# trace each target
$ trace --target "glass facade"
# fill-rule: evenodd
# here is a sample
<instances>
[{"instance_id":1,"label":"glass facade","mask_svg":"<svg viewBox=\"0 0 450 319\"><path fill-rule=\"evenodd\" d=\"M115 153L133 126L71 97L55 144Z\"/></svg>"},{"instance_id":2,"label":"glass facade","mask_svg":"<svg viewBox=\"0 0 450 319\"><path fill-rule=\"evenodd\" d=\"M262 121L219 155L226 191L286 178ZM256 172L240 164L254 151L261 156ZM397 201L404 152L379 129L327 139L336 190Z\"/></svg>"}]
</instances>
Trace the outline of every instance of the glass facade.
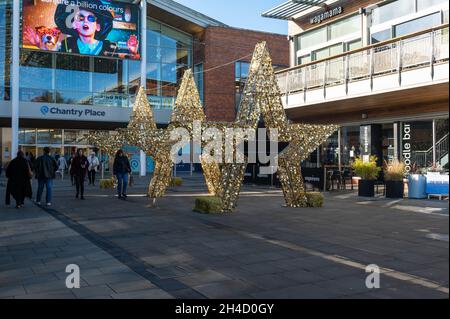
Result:
<instances>
[{"instance_id":1,"label":"glass facade","mask_svg":"<svg viewBox=\"0 0 450 319\"><path fill-rule=\"evenodd\" d=\"M370 37L372 45L373 44L393 38L428 29L443 23L448 23L448 10L443 12L439 7L436 11L430 14L430 10L433 6L445 3L447 0L397 0L381 6L373 10L371 15L372 23L372 28ZM411 15L427 10L422 17L417 18L413 16L408 19L408 15ZM381 26L383 29L379 30Z\"/></svg>"},{"instance_id":2,"label":"glass facade","mask_svg":"<svg viewBox=\"0 0 450 319\"><path fill-rule=\"evenodd\" d=\"M192 53L193 39L191 35L181 32L154 20L148 20L147 27L147 85L148 93L151 105L155 108L173 108L177 94L177 90L185 70L192 67Z\"/></svg>"},{"instance_id":3,"label":"glass facade","mask_svg":"<svg viewBox=\"0 0 450 319\"><path fill-rule=\"evenodd\" d=\"M11 54L11 35L12 13L12 0L0 0L0 100L10 100L10 76Z\"/></svg>"},{"instance_id":4,"label":"glass facade","mask_svg":"<svg viewBox=\"0 0 450 319\"><path fill-rule=\"evenodd\" d=\"M410 129L410 136L409 140L412 161L418 168L431 167L433 159L433 120L423 120L421 121L409 121L392 123L373 124L377 129L372 128L372 141L379 141L379 145L375 147L381 159L381 163L393 161L396 155L402 157L402 143L404 143L401 136L402 128L407 125ZM339 153L341 165L348 166L352 164L356 158L361 155L361 139L360 126L345 126L341 127L341 131L340 152L339 149L338 132L333 135L314 152L310 154L309 158L302 163L302 167L313 168L319 168L325 165L336 166L339 164ZM436 160L444 169L448 169L448 131L449 119L435 119L436 127ZM394 125L398 126L398 133L395 135Z\"/></svg>"},{"instance_id":5,"label":"glass facade","mask_svg":"<svg viewBox=\"0 0 450 319\"><path fill-rule=\"evenodd\" d=\"M93 57L20 49L20 102L39 102L103 106L131 107L136 93L140 85L140 61ZM147 44L147 83L149 99L154 108L173 108L178 87L182 76L185 70L192 67L192 36L148 18ZM9 100L9 84L11 45L10 29L12 1L0 0L0 100Z\"/></svg>"}]
</instances>

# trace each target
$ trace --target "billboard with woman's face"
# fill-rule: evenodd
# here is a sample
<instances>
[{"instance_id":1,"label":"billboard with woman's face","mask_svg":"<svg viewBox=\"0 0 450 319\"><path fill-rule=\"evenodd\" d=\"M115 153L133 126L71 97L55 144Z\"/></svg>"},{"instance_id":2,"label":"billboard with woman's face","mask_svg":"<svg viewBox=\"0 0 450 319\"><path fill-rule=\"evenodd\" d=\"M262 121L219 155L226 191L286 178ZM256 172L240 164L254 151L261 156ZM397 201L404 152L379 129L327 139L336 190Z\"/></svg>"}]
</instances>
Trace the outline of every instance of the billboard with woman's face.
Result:
<instances>
[{"instance_id":1,"label":"billboard with woman's face","mask_svg":"<svg viewBox=\"0 0 450 319\"><path fill-rule=\"evenodd\" d=\"M85 55L100 56L127 59L140 60L139 32L140 28L139 23L140 14L139 5L102 0L23 0L23 17L22 48Z\"/></svg>"}]
</instances>

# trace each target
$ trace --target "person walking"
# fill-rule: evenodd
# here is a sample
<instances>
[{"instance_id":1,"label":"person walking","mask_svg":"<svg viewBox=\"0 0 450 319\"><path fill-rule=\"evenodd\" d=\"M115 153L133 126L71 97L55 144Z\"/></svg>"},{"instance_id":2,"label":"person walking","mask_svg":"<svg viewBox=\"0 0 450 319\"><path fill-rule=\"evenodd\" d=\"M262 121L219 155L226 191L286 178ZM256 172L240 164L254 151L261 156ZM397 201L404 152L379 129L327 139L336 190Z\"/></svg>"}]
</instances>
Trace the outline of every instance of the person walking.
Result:
<instances>
[{"instance_id":1,"label":"person walking","mask_svg":"<svg viewBox=\"0 0 450 319\"><path fill-rule=\"evenodd\" d=\"M75 179L73 174L72 173L72 164L73 160L76 155L76 153L72 152L72 153L69 159L68 164L68 168L71 179L71 185L74 186L75 186Z\"/></svg>"},{"instance_id":2,"label":"person walking","mask_svg":"<svg viewBox=\"0 0 450 319\"><path fill-rule=\"evenodd\" d=\"M12 195L16 202L16 208L22 208L24 205L24 201L26 197L31 198L32 196L32 191L30 179L32 178L32 172L27 160L26 159L23 152L19 151L16 158L12 160L8 166L6 173L6 177L8 178L7 187L8 191L7 192L6 204L9 205L10 203L9 196Z\"/></svg>"},{"instance_id":3,"label":"person walking","mask_svg":"<svg viewBox=\"0 0 450 319\"><path fill-rule=\"evenodd\" d=\"M50 148L45 146L44 150L44 154L36 159L35 164L35 175L38 180L38 188L36 202L39 206L41 203L41 199L45 185L46 191L46 205L51 207L52 196L53 182L58 167L55 159L50 156Z\"/></svg>"},{"instance_id":4,"label":"person walking","mask_svg":"<svg viewBox=\"0 0 450 319\"><path fill-rule=\"evenodd\" d=\"M95 179L96 173L100 164L99 160L96 155L95 152L91 152L90 156L88 158L89 166L88 170L89 184L95 186Z\"/></svg>"},{"instance_id":5,"label":"person walking","mask_svg":"<svg viewBox=\"0 0 450 319\"><path fill-rule=\"evenodd\" d=\"M79 199L84 200L84 184L89 164L88 160L84 155L82 149L78 149L76 154L72 161L71 166L71 175L73 175L75 180L76 190L76 198Z\"/></svg>"},{"instance_id":6,"label":"person walking","mask_svg":"<svg viewBox=\"0 0 450 319\"><path fill-rule=\"evenodd\" d=\"M113 174L116 176L118 184L117 189L119 199L127 199L127 192L128 176L131 172L131 169L129 161L127 157L122 150L118 150L115 157L113 165Z\"/></svg>"},{"instance_id":7,"label":"person walking","mask_svg":"<svg viewBox=\"0 0 450 319\"><path fill-rule=\"evenodd\" d=\"M64 178L64 174L66 169L67 169L68 165L66 160L64 156L60 156L57 161L58 169L58 171L57 171L61 176L61 180L65 179Z\"/></svg>"}]
</instances>

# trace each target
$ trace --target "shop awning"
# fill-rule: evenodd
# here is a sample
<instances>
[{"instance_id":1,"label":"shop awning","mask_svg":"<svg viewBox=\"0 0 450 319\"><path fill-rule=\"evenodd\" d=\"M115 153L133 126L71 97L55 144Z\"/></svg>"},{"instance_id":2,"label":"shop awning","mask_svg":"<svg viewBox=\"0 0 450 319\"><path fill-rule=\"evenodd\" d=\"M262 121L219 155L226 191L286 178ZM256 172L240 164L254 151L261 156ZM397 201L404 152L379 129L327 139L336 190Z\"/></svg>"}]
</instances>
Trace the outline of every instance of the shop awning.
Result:
<instances>
[{"instance_id":1,"label":"shop awning","mask_svg":"<svg viewBox=\"0 0 450 319\"><path fill-rule=\"evenodd\" d=\"M302 12L314 7L320 7L328 0L291 0L284 3L263 13L262 16L265 17L277 19L288 20L294 16Z\"/></svg>"}]
</instances>

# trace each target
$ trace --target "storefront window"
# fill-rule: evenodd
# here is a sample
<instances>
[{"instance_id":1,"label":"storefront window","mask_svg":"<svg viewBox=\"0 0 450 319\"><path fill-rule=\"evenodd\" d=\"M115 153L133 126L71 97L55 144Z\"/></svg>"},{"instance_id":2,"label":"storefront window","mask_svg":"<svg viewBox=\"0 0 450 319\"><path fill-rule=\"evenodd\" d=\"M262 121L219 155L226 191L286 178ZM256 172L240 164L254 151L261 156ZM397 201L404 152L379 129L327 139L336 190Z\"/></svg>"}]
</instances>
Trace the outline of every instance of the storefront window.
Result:
<instances>
[{"instance_id":1,"label":"storefront window","mask_svg":"<svg viewBox=\"0 0 450 319\"><path fill-rule=\"evenodd\" d=\"M62 130L54 129L46 130L48 129L38 129L37 132L37 144L44 145L58 145L62 144Z\"/></svg>"},{"instance_id":2,"label":"storefront window","mask_svg":"<svg viewBox=\"0 0 450 319\"><path fill-rule=\"evenodd\" d=\"M22 129L20 130L19 131L19 143L21 144L28 145L32 145L36 144L36 130L34 129Z\"/></svg>"}]
</instances>

